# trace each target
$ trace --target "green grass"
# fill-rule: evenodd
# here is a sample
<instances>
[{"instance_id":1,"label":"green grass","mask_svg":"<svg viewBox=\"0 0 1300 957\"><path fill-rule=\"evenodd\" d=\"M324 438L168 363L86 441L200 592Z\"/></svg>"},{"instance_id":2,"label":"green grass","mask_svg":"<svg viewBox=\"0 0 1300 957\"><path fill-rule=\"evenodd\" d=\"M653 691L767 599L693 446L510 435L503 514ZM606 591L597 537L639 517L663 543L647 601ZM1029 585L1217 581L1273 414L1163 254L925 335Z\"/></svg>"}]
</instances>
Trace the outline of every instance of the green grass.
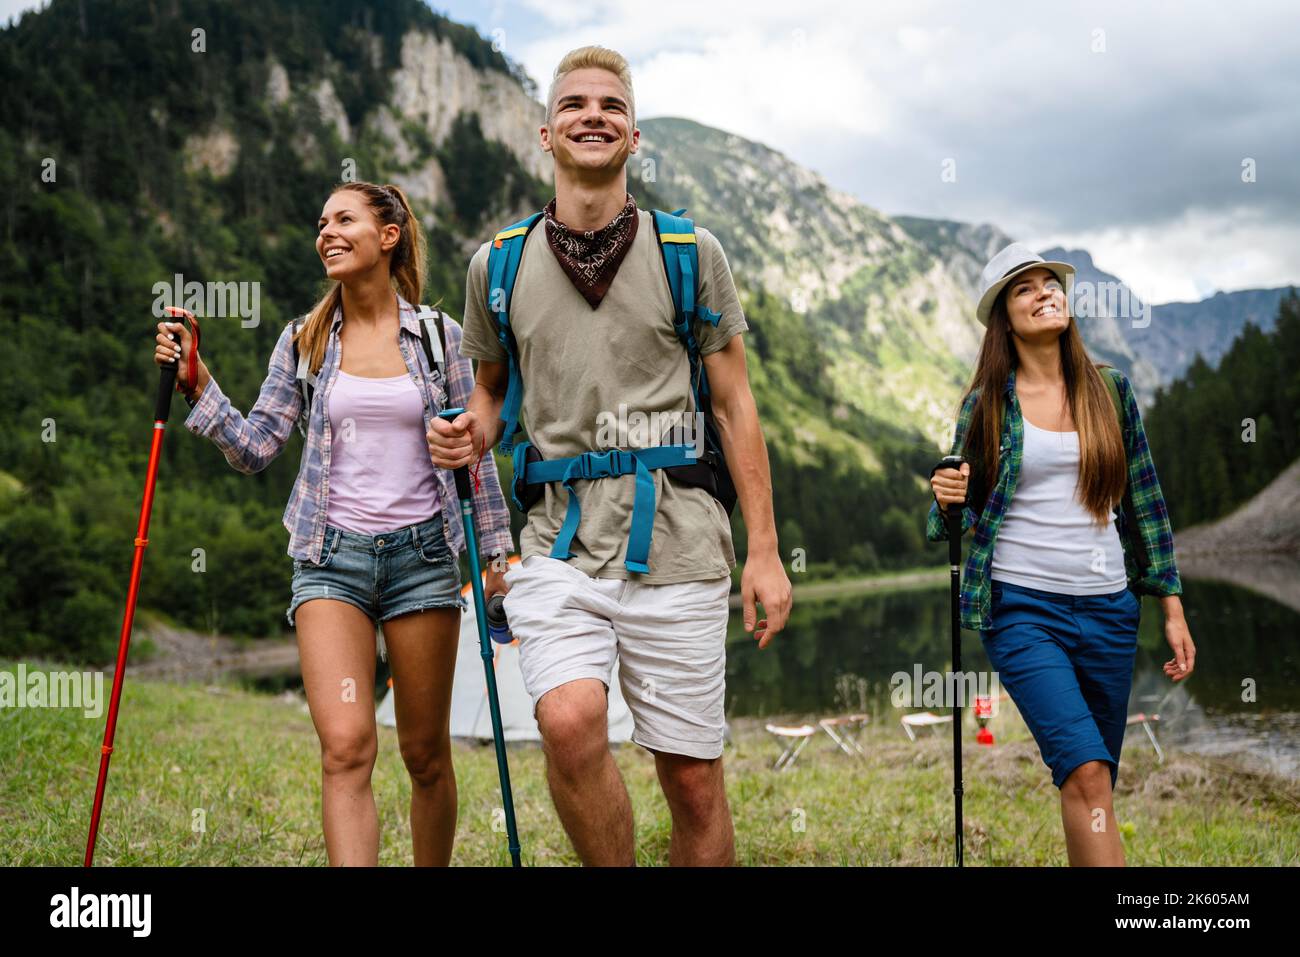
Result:
<instances>
[{"instance_id":1,"label":"green grass","mask_svg":"<svg viewBox=\"0 0 1300 957\"><path fill-rule=\"evenodd\" d=\"M218 687L127 680L96 858L101 865L325 865L319 816L320 774L317 740L302 700ZM768 768L779 749L758 722L737 719L724 761L741 865L943 865L951 861L951 744L946 733L909 744L897 724L873 728L863 737L870 757L850 760L821 735L805 750L793 772L775 775ZM1295 865L1300 854L1300 785L1195 756L1172 753L1159 765L1148 746L1130 738L1115 803L1130 865ZM2 708L0 721L0 865L79 865L83 853L105 719L73 710ZM972 865L1057 865L1065 863L1056 789L1013 707L995 718L996 748L968 745L965 752L967 862ZM505 836L491 828L499 798L493 748L457 743L454 751L460 806L454 864L505 865ZM511 747L510 760L525 865L570 865L576 862L546 793L539 747ZM373 781L381 828L380 862L386 865L410 865L409 784L392 729L380 728L380 752ZM638 863L666 864L671 823L647 752L626 744L614 750L634 806ZM206 831L192 825L202 815Z\"/></svg>"}]
</instances>

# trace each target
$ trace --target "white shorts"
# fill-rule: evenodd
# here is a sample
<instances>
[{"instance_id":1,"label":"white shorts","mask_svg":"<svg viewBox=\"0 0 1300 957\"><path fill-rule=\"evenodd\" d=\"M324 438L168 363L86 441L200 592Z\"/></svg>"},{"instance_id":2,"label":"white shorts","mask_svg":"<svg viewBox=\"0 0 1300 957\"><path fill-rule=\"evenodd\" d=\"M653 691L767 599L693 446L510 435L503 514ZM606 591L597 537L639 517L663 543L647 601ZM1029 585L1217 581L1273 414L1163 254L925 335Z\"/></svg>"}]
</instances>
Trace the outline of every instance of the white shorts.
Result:
<instances>
[{"instance_id":1,"label":"white shorts","mask_svg":"<svg viewBox=\"0 0 1300 957\"><path fill-rule=\"evenodd\" d=\"M614 661L618 658L621 687L634 722L632 741L648 749L706 759L722 755L724 730L725 650L731 577L658 585L618 579L594 579L561 560L534 555L512 566L506 573L505 609L513 636L518 640L522 677L535 709L546 692L574 680L594 677L609 687Z\"/></svg>"}]
</instances>

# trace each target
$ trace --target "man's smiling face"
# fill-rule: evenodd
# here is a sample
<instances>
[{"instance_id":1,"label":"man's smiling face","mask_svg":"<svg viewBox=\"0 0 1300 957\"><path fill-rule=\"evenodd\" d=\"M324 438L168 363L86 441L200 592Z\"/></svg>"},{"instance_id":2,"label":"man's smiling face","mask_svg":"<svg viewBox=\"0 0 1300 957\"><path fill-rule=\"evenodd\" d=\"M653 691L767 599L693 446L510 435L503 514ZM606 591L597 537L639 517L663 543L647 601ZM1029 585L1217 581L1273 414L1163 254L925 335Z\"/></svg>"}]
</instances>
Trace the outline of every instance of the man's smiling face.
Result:
<instances>
[{"instance_id":1,"label":"man's smiling face","mask_svg":"<svg viewBox=\"0 0 1300 957\"><path fill-rule=\"evenodd\" d=\"M592 67L575 70L564 75L557 84L548 125L540 129L542 147L553 155L557 164L576 170L593 171L621 168L639 145L639 130L635 129L628 92L616 74L604 69Z\"/></svg>"}]
</instances>

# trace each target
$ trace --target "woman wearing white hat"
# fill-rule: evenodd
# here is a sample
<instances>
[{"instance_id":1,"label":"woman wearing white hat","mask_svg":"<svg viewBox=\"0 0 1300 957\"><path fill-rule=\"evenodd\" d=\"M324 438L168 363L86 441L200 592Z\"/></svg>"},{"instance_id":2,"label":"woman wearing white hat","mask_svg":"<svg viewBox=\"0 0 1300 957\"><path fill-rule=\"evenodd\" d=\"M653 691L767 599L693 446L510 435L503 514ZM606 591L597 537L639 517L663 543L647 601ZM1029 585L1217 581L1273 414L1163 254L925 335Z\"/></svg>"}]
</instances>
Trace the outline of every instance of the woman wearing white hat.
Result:
<instances>
[{"instance_id":1,"label":"woman wearing white hat","mask_svg":"<svg viewBox=\"0 0 1300 957\"><path fill-rule=\"evenodd\" d=\"M1026 721L1059 790L1068 857L1071 865L1122 865L1125 859L1112 806L1136 651L1141 593L1157 596L1165 617L1164 632L1174 656L1163 669L1176 682L1192 673L1196 652L1184 616L1168 517L1131 385L1120 371L1091 362L1068 306L1067 288L1075 272L1068 263L1047 261L1015 242L996 254L983 270L977 316L987 328L973 379L961 406L952 451L966 458L960 470L938 468L930 478L935 497L926 534L933 542L947 538L941 508L963 502L962 532L974 528L960 599L962 627L979 631L992 665Z\"/></svg>"}]
</instances>

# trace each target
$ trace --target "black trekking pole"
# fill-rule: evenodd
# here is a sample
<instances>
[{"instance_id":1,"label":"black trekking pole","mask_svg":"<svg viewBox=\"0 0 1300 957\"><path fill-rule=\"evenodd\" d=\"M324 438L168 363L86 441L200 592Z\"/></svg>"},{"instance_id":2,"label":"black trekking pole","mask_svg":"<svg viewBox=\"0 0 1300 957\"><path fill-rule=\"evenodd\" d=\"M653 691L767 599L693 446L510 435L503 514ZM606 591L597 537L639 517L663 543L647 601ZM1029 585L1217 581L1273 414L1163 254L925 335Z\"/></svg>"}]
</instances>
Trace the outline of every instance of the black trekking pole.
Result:
<instances>
[{"instance_id":1,"label":"black trekking pole","mask_svg":"<svg viewBox=\"0 0 1300 957\"><path fill-rule=\"evenodd\" d=\"M961 637L960 614L962 515L966 500L959 503L949 503L944 511L947 533L950 570L950 602L953 682L951 686L953 695L953 745L955 833L955 867L964 867L963 794L961 734L962 710L961 701L957 696L958 676L961 672ZM959 470L964 460L961 456L951 455L944 457L936 468L950 468Z\"/></svg>"},{"instance_id":2,"label":"black trekking pole","mask_svg":"<svg viewBox=\"0 0 1300 957\"><path fill-rule=\"evenodd\" d=\"M454 474L464 528L481 655L484 664L488 694L490 715L502 794L509 849L513 867L521 867L519 838L517 832L494 665L494 655L490 639L480 563L469 473L467 465L454 469ZM440 411L439 416L450 423L465 411L462 407Z\"/></svg>"}]
</instances>

